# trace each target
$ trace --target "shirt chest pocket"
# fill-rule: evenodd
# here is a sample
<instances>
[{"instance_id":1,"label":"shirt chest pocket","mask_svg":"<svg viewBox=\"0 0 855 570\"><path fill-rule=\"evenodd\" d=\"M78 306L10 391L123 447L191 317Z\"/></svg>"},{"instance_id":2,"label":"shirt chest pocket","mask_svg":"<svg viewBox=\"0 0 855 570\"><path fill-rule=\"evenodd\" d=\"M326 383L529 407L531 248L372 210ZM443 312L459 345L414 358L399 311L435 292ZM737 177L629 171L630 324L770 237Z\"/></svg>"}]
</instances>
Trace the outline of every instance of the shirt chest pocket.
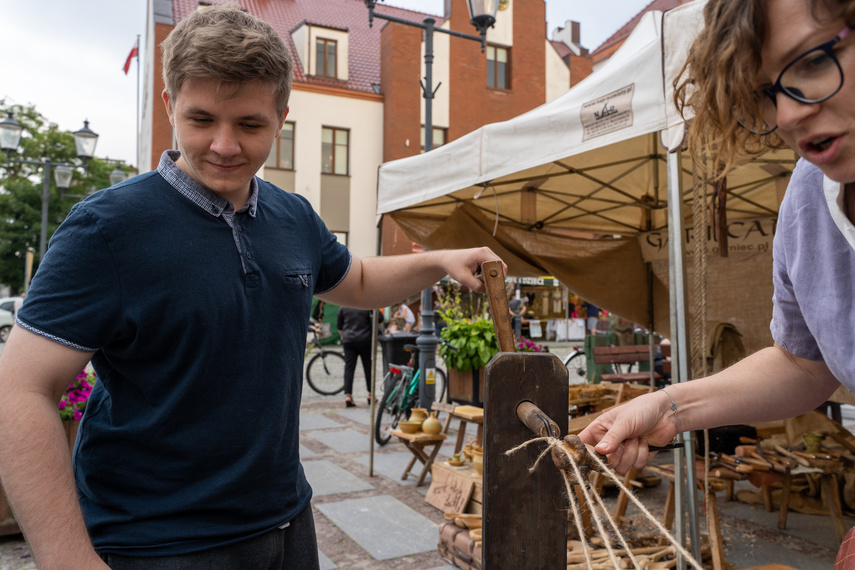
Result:
<instances>
[{"instance_id":1,"label":"shirt chest pocket","mask_svg":"<svg viewBox=\"0 0 855 570\"><path fill-rule=\"evenodd\" d=\"M300 297L304 296L311 298L314 288L313 276L310 269L305 267L289 267L281 270L280 277L280 283L283 288L286 295L296 295Z\"/></svg>"}]
</instances>

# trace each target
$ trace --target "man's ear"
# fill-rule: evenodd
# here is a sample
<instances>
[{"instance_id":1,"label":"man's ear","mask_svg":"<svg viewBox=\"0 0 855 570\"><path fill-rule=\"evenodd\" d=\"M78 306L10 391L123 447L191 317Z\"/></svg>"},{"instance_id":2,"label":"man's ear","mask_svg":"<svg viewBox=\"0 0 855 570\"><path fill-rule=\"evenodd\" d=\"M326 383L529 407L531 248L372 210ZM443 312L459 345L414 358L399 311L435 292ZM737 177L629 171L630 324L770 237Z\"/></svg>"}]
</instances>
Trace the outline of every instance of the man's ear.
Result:
<instances>
[{"instance_id":1,"label":"man's ear","mask_svg":"<svg viewBox=\"0 0 855 570\"><path fill-rule=\"evenodd\" d=\"M162 94L162 98L164 102L166 111L171 125L174 127L173 113L172 104L171 100L166 90L163 90Z\"/></svg>"},{"instance_id":2,"label":"man's ear","mask_svg":"<svg viewBox=\"0 0 855 570\"><path fill-rule=\"evenodd\" d=\"M284 125L286 119L289 113L290 108L286 107L285 111L283 112L277 132L277 133L281 133L281 131Z\"/></svg>"}]
</instances>

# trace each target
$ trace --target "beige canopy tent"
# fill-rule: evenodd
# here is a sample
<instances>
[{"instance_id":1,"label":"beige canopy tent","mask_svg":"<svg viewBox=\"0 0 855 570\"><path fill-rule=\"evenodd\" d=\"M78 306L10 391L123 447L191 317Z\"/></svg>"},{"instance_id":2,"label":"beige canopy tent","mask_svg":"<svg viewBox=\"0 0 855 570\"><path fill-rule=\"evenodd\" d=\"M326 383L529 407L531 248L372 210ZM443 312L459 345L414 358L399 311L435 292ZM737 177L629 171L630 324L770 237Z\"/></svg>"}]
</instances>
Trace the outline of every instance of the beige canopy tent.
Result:
<instances>
[{"instance_id":1,"label":"beige canopy tent","mask_svg":"<svg viewBox=\"0 0 855 570\"><path fill-rule=\"evenodd\" d=\"M702 2L693 2L671 11L646 13L625 43L603 67L557 99L511 120L486 126L429 153L383 164L379 170L378 215L389 214L411 239L431 249L488 245L503 257L514 276L553 275L587 301L646 326L653 314L655 330L669 337L668 184L682 187L681 207L688 222L684 237L690 241L693 170L688 154L675 163L669 180L669 150L681 147L684 125L673 104L673 82L685 58L685 52L702 21ZM727 176L728 258L710 256L707 268L708 320L732 323L743 335L748 352L770 343L768 325L771 314L771 237L780 199L796 159L792 151L768 152ZM710 238L709 247L717 250L717 244Z\"/></svg>"}]
</instances>

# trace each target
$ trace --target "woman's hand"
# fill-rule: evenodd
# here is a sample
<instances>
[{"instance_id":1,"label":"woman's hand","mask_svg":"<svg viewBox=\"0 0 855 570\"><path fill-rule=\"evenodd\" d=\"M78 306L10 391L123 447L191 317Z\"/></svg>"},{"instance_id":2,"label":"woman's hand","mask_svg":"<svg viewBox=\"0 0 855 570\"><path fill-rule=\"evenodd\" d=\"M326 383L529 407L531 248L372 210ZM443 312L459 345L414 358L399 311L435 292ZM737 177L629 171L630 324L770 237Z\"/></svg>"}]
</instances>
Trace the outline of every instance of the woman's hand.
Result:
<instances>
[{"instance_id":1,"label":"woman's hand","mask_svg":"<svg viewBox=\"0 0 855 570\"><path fill-rule=\"evenodd\" d=\"M610 464L618 473L624 473L632 467L639 469L643 467L656 452L649 452L648 445L661 446L671 442L677 431L673 412L670 407L671 400L665 392L657 391L634 399L603 414L578 435L585 444L594 445L597 452L607 456Z\"/></svg>"}]
</instances>

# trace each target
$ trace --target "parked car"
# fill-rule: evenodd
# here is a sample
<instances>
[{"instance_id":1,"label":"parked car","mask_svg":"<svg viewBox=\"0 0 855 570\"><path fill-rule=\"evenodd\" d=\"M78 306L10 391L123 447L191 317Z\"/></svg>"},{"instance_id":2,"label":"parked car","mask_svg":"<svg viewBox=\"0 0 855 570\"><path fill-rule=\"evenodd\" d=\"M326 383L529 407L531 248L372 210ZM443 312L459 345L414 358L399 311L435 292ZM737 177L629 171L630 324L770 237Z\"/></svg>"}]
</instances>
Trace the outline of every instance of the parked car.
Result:
<instances>
[{"instance_id":1,"label":"parked car","mask_svg":"<svg viewBox=\"0 0 855 570\"><path fill-rule=\"evenodd\" d=\"M20 298L16 297L6 297L4 298L0 298L0 309L7 311L14 314L14 306L15 302Z\"/></svg>"},{"instance_id":2,"label":"parked car","mask_svg":"<svg viewBox=\"0 0 855 570\"><path fill-rule=\"evenodd\" d=\"M0 342L5 343L9 336L11 329L14 324L14 317L11 311L0 308Z\"/></svg>"}]
</instances>

